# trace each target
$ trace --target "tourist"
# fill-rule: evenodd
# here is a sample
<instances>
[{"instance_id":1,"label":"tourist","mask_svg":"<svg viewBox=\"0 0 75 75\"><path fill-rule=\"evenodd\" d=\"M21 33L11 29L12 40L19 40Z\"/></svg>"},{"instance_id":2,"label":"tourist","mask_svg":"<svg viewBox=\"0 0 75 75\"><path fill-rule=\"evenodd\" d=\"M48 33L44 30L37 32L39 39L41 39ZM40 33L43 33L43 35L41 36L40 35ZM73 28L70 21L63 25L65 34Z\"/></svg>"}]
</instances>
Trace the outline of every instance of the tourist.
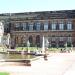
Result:
<instances>
[{"instance_id":1,"label":"tourist","mask_svg":"<svg viewBox=\"0 0 75 75\"><path fill-rule=\"evenodd\" d=\"M47 58L48 52L48 48L45 49L44 60L49 60Z\"/></svg>"},{"instance_id":2,"label":"tourist","mask_svg":"<svg viewBox=\"0 0 75 75\"><path fill-rule=\"evenodd\" d=\"M49 60L47 58L47 54L44 54L44 60Z\"/></svg>"}]
</instances>

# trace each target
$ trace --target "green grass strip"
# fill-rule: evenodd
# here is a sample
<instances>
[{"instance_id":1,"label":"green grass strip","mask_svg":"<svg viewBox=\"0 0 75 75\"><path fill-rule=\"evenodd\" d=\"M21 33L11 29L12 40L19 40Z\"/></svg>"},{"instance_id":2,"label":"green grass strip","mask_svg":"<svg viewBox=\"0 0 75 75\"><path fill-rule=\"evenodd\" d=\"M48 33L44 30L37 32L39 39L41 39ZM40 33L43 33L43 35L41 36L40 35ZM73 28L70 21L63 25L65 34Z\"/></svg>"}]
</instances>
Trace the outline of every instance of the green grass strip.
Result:
<instances>
[{"instance_id":1,"label":"green grass strip","mask_svg":"<svg viewBox=\"0 0 75 75\"><path fill-rule=\"evenodd\" d=\"M9 73L5 72L0 72L0 75L11 75Z\"/></svg>"}]
</instances>

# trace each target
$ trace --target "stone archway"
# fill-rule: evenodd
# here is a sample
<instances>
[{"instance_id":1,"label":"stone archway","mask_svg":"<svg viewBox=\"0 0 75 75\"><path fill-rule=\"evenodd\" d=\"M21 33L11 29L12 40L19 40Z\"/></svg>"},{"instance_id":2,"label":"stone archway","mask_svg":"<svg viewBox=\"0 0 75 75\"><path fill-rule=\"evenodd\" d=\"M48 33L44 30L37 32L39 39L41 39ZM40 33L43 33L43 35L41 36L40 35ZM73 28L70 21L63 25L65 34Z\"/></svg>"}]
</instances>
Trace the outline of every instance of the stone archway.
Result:
<instances>
[{"instance_id":1,"label":"stone archway","mask_svg":"<svg viewBox=\"0 0 75 75\"><path fill-rule=\"evenodd\" d=\"M33 46L33 38L30 34L29 38L30 46Z\"/></svg>"},{"instance_id":2,"label":"stone archway","mask_svg":"<svg viewBox=\"0 0 75 75\"><path fill-rule=\"evenodd\" d=\"M36 38L36 44L38 48L40 45L40 35L37 35Z\"/></svg>"}]
</instances>

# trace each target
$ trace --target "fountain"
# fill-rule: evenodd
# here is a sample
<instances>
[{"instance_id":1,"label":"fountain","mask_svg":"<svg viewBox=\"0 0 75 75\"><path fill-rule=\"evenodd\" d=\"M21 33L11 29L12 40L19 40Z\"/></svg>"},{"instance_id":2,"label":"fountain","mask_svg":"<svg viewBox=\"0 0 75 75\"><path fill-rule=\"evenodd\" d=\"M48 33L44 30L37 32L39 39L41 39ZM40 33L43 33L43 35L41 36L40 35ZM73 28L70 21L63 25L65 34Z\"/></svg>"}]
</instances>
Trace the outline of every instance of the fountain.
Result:
<instances>
[{"instance_id":1,"label":"fountain","mask_svg":"<svg viewBox=\"0 0 75 75\"><path fill-rule=\"evenodd\" d=\"M30 48L30 43L28 39L27 44L27 52L30 53L29 46ZM24 49L22 49L21 54L24 55L25 54Z\"/></svg>"},{"instance_id":2,"label":"fountain","mask_svg":"<svg viewBox=\"0 0 75 75\"><path fill-rule=\"evenodd\" d=\"M21 54L19 54L20 52L12 50L14 51L11 51L11 49L9 54L9 50L7 53L0 53L0 62L5 62L8 63L6 62L10 63L9 65L18 65L16 64L20 65L31 66L31 62L30 64L32 58L36 58L35 57L34 55L29 55L25 54L25 52L23 48L22 49ZM30 44L28 40L27 44L28 50L28 54L30 52L29 49ZM10 62L11 62L13 63L11 64Z\"/></svg>"},{"instance_id":3,"label":"fountain","mask_svg":"<svg viewBox=\"0 0 75 75\"><path fill-rule=\"evenodd\" d=\"M29 46L30 48L30 43L28 39L27 43L27 47L28 53L30 53Z\"/></svg>"}]
</instances>

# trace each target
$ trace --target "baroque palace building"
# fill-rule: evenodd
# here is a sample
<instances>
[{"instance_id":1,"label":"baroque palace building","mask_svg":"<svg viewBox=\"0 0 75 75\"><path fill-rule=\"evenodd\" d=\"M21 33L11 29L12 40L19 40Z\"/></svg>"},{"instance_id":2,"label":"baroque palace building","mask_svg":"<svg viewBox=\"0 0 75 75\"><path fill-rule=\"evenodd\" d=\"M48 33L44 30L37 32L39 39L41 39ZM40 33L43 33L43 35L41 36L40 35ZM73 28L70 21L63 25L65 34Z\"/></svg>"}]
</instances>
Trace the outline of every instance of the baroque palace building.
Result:
<instances>
[{"instance_id":1,"label":"baroque palace building","mask_svg":"<svg viewBox=\"0 0 75 75\"><path fill-rule=\"evenodd\" d=\"M10 41L11 47L22 46L26 46L27 41L29 40L31 46L36 46L41 47L42 45L43 35L45 38L45 44L49 43L48 44L48 46L51 47L64 47L66 43L68 45L66 46L71 46L71 45L75 46L75 10L63 10L59 11L48 11L38 12L34 12L18 13L12 13L0 14L0 21L2 21L4 25L4 35L7 35L7 33L10 33Z\"/></svg>"}]
</instances>

